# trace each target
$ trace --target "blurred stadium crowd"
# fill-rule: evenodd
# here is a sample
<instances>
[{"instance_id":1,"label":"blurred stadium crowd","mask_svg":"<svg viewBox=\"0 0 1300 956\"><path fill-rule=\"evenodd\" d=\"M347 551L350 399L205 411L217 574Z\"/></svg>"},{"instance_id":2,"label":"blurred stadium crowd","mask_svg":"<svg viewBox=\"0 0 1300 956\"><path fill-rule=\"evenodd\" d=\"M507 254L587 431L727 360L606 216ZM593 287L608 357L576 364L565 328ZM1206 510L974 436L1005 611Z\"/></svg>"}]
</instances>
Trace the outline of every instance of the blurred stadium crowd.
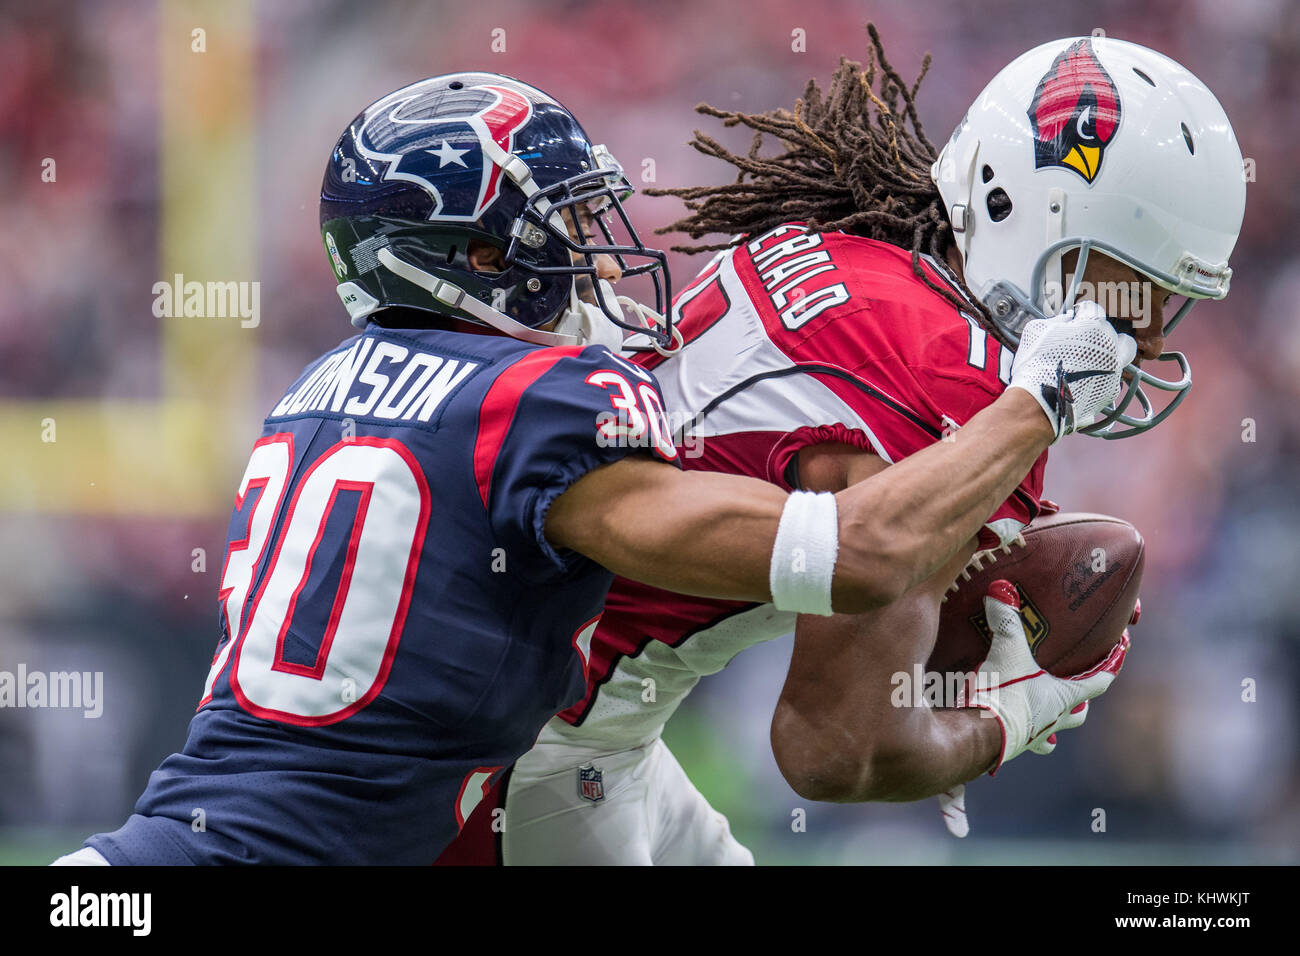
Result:
<instances>
[{"instance_id":1,"label":"blurred stadium crowd","mask_svg":"<svg viewBox=\"0 0 1300 956\"><path fill-rule=\"evenodd\" d=\"M256 337L258 391L246 407L264 410L307 361L350 334L319 239L316 200L325 158L346 121L377 96L421 76L475 67L511 74L551 92L621 159L634 183L667 186L723 181L728 170L683 145L702 120L691 111L699 101L754 111L792 105L809 76L828 77L841 56L865 57L865 19L877 22L895 67L913 77L926 50L935 56L918 103L930 139L942 143L979 89L1011 58L1041 41L1098 30L1163 51L1195 72L1222 101L1254 170L1229 299L1197 306L1168 345L1189 354L1196 383L1183 407L1151 434L1121 443L1076 438L1052 453L1046 491L1067 509L1109 512L1135 522L1149 542L1141 620L1124 676L1050 759L1027 758L969 789L973 837L962 845L945 835L932 802L909 806L810 806L806 834L790 830L797 798L782 781L767 748L767 727L789 653L789 638L749 653L698 689L668 733L685 766L762 862L974 859L1296 861L1300 837L1297 685L1300 667L1300 267L1293 225L1300 215L1300 6L1285 0L1035 3L745 1L394 3L287 0L253 6L256 112L247 131L257 160L242 182L258 212L256 234L225 237L255 251L260 282L262 318ZM159 5L142 1L0 3L0 263L0 400L151 399L161 388L159 333L150 290L160 275ZM222 554L229 499L216 500L208 516L39 514L0 500L0 669L104 670L105 715L0 709L0 861L68 850L78 842L32 845L30 835L52 826L77 834L121 822L159 758L179 747L216 639L217 557L196 574L191 549ZM245 436L222 454L232 495L263 412L212 431ZM637 196L628 207L644 232L675 219L677 201ZM674 255L675 286L682 287L704 262ZM44 157L58 158L57 182L40 178ZM806 30L806 53L791 50L794 29ZM505 52L491 50L496 28L504 29Z\"/></svg>"}]
</instances>

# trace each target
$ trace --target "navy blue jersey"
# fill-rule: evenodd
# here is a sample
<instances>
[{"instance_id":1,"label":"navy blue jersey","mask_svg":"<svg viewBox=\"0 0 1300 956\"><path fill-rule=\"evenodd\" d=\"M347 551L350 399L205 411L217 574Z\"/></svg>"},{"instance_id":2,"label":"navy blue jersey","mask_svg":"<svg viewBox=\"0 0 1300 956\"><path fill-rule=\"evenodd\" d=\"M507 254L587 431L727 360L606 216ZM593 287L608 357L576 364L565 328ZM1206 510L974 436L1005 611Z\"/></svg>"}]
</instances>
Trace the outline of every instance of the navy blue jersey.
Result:
<instances>
[{"instance_id":1,"label":"navy blue jersey","mask_svg":"<svg viewBox=\"0 0 1300 956\"><path fill-rule=\"evenodd\" d=\"M675 461L655 379L600 347L541 348L505 338L429 330L388 331L374 325L308 367L268 416L236 496L218 597L222 637L184 748L161 763L124 828L86 841L113 863L321 863L430 864L501 772L530 747L546 719L583 696L588 645L613 575L582 556L553 549L542 533L548 506L590 469L644 449Z\"/></svg>"}]
</instances>

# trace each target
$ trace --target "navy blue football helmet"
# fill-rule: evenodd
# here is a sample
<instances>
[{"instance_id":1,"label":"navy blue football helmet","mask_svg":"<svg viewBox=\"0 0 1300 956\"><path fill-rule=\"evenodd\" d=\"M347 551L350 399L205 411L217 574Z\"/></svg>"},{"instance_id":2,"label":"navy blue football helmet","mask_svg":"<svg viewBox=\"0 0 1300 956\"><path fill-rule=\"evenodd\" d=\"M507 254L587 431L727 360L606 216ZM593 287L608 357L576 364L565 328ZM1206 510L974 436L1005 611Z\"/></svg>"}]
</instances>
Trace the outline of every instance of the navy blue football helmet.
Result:
<instances>
[{"instance_id":1,"label":"navy blue football helmet","mask_svg":"<svg viewBox=\"0 0 1300 956\"><path fill-rule=\"evenodd\" d=\"M539 329L565 313L582 281L608 319L624 329L648 334L660 347L672 344L670 281L664 252L644 247L621 204L633 191L620 166L604 146L593 145L574 116L546 93L506 76L487 73L457 73L425 79L383 97L356 117L340 137L331 155L322 186L320 218L323 240L338 282L338 292L356 327L384 307L403 306L491 326L521 339L547 345L576 343L576 337ZM597 280L596 255L612 255L625 276L650 275L655 291L656 329L629 322L607 287ZM468 246L477 239L504 252L504 266L500 272L476 272L468 261ZM630 243L616 243L609 219L616 215Z\"/></svg>"}]
</instances>

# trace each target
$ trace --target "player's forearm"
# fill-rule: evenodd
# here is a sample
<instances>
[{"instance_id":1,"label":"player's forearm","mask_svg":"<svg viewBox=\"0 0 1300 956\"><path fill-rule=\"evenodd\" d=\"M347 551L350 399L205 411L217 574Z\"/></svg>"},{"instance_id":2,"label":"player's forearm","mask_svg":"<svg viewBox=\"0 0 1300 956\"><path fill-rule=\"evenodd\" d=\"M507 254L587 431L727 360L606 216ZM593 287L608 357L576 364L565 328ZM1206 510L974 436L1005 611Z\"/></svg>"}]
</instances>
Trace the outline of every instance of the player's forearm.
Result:
<instances>
[{"instance_id":1,"label":"player's forearm","mask_svg":"<svg viewBox=\"0 0 1300 956\"><path fill-rule=\"evenodd\" d=\"M771 601L768 583L772 549L786 495L773 485L753 479L711 472L690 472L679 475L680 483L670 508L647 514L634 539L625 542L619 560L631 560L637 571L632 577L678 593L757 602Z\"/></svg>"},{"instance_id":2,"label":"player's forearm","mask_svg":"<svg viewBox=\"0 0 1300 956\"><path fill-rule=\"evenodd\" d=\"M553 544L578 551L622 576L681 593L764 602L772 600L770 570L779 564L772 550L788 496L769 483L736 475L676 471L666 464L631 457L591 471L555 500L548 514L545 533ZM968 539L1026 475L1051 438L1051 429L1034 399L1016 389L979 413L950 441L940 442L837 494L838 523L834 570L826 569L832 607L838 612L857 613L888 605L940 567Z\"/></svg>"},{"instance_id":3,"label":"player's forearm","mask_svg":"<svg viewBox=\"0 0 1300 956\"><path fill-rule=\"evenodd\" d=\"M773 718L773 746L780 769L794 790L807 799L830 802L913 801L941 793L980 775L994 765L1002 743L998 721L980 716L988 712L972 708L948 709L915 708L896 721L890 730L862 726L858 721L829 722L799 709L782 699ZM803 744L798 755L792 749Z\"/></svg>"},{"instance_id":4,"label":"player's forearm","mask_svg":"<svg viewBox=\"0 0 1300 956\"><path fill-rule=\"evenodd\" d=\"M800 726L800 715L781 704L774 718L774 733L793 734L802 730L806 739L817 738L819 748L834 748L806 754L803 760L777 760L787 781L801 797L822 802L842 802L913 801L941 793L982 774L995 763L1002 741L996 720L980 719L984 711L968 709L928 711L925 720L915 722L910 744L863 749L861 737L845 726L828 727Z\"/></svg>"},{"instance_id":5,"label":"player's forearm","mask_svg":"<svg viewBox=\"0 0 1300 956\"><path fill-rule=\"evenodd\" d=\"M1021 482L1053 438L1051 428L1036 401L1021 389L1009 390L950 437L909 456L878 475L837 493L840 522L839 550L832 593L836 610L885 605L928 577L968 540ZM876 591L863 595L863 582L874 584Z\"/></svg>"},{"instance_id":6,"label":"player's forearm","mask_svg":"<svg viewBox=\"0 0 1300 956\"><path fill-rule=\"evenodd\" d=\"M910 742L902 742L899 747L876 754L872 764L868 791L851 799L881 801L912 801L926 798L949 790L958 784L971 780L990 769L998 758L1002 740L997 721L985 710L963 708L959 709L927 710L912 730Z\"/></svg>"},{"instance_id":7,"label":"player's forearm","mask_svg":"<svg viewBox=\"0 0 1300 956\"><path fill-rule=\"evenodd\" d=\"M556 500L547 515L546 536L556 546L574 549L622 576L679 593L760 602L771 600L768 582L772 550L786 494L773 485L752 478L707 472L681 472L667 465L632 457L590 472Z\"/></svg>"},{"instance_id":8,"label":"player's forearm","mask_svg":"<svg viewBox=\"0 0 1300 956\"><path fill-rule=\"evenodd\" d=\"M931 655L938 631L941 597L969 558L976 542L968 541L943 568L891 605L858 615L827 618L801 617L797 623L794 652L772 725L772 745L779 767L796 791L810 799L845 802L918 799L944 791L987 770L998 756L1001 738L996 719L980 719L981 710L943 710L930 708L923 662ZM943 674L938 686L949 687L951 681Z\"/></svg>"}]
</instances>

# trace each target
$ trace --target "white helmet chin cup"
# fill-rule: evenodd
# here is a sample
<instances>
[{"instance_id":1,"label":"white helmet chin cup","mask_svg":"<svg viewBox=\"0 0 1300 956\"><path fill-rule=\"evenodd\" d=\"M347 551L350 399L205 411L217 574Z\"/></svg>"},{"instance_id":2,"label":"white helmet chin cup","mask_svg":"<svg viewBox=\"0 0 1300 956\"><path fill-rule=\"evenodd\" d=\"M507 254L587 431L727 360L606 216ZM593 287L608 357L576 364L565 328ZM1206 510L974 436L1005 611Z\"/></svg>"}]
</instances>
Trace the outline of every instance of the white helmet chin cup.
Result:
<instances>
[{"instance_id":1,"label":"white helmet chin cup","mask_svg":"<svg viewBox=\"0 0 1300 956\"><path fill-rule=\"evenodd\" d=\"M1070 308L1079 276L1062 275L1062 255L1079 249L1076 271L1082 274L1088 251L1099 251L1147 275L1160 288L1189 299L1165 325L1166 333L1181 321L1193 299L1225 297L1232 273L1227 263L1239 234L1246 201L1241 152L1226 114L1209 89L1175 61L1139 45L1103 36L1055 40L1023 54L1001 71L979 95L930 170L950 219L967 286L988 310L998 335L1014 348L1025 322ZM1178 364L1177 380L1161 380L1130 364L1124 394L1086 432L1108 438L1126 437L1155 426L1175 408L1192 382L1185 357L1171 352L1161 359ZM1155 413L1143 385L1175 393L1169 405ZM1142 414L1124 412L1135 401Z\"/></svg>"},{"instance_id":2,"label":"white helmet chin cup","mask_svg":"<svg viewBox=\"0 0 1300 956\"><path fill-rule=\"evenodd\" d=\"M638 324L644 329L667 328L665 318L648 306L627 296L617 295L611 283L600 278L595 284L595 295L601 305L585 302L578 297L576 280L571 290L569 308L555 326L555 331L576 336L582 344L601 344L618 354L625 347L627 331L610 320L605 310L616 310L629 326ZM644 350L647 346L666 356L673 354L683 346L682 333L674 325L671 330L671 341L668 347L661 346L651 337L634 333L636 351ZM629 311L636 319L628 318Z\"/></svg>"},{"instance_id":3,"label":"white helmet chin cup","mask_svg":"<svg viewBox=\"0 0 1300 956\"><path fill-rule=\"evenodd\" d=\"M571 288L568 309L554 326L555 332L575 336L582 345L600 344L617 354L622 347L624 334L623 330L612 322L599 306L580 300L577 291L576 277ZM605 280L601 279L597 282L604 287L601 291L607 302L613 303L615 298L612 286Z\"/></svg>"}]
</instances>

